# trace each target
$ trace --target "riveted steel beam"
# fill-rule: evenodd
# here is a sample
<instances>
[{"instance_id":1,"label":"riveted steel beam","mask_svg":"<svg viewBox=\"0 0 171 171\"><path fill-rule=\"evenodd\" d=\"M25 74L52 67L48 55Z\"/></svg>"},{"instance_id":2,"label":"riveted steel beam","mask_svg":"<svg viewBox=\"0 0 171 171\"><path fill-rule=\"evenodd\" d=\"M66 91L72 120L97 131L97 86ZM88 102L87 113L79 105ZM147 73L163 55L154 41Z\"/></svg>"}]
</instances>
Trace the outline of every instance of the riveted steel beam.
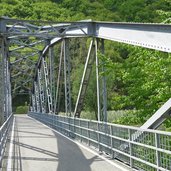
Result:
<instances>
[{"instance_id":1,"label":"riveted steel beam","mask_svg":"<svg viewBox=\"0 0 171 171\"><path fill-rule=\"evenodd\" d=\"M69 48L69 39L65 39L63 40L64 42L64 48L63 46L64 50L63 48L64 52L64 76L65 92L65 109L66 115L71 116L71 93L70 76L71 68L70 63Z\"/></svg>"},{"instance_id":2,"label":"riveted steel beam","mask_svg":"<svg viewBox=\"0 0 171 171\"><path fill-rule=\"evenodd\" d=\"M170 44L171 36L171 25L161 24L155 24L133 23L126 23L104 22L89 21L71 22L64 22L56 23L36 21L29 21L10 19L0 19L7 23L7 29L3 33L9 35L7 36L14 35L21 35L27 37L32 36L37 37L41 37L41 36L45 39L52 39L56 37L74 37L91 36L105 39L109 40L138 46L167 52L171 52ZM35 24L39 22L39 26Z\"/></svg>"},{"instance_id":3,"label":"riveted steel beam","mask_svg":"<svg viewBox=\"0 0 171 171\"><path fill-rule=\"evenodd\" d=\"M105 39L118 42L129 44L133 45L161 51L167 52L171 52L171 25L157 24L147 24L127 23L107 23L97 22L95 26L95 33L94 33L96 37Z\"/></svg>"}]
</instances>

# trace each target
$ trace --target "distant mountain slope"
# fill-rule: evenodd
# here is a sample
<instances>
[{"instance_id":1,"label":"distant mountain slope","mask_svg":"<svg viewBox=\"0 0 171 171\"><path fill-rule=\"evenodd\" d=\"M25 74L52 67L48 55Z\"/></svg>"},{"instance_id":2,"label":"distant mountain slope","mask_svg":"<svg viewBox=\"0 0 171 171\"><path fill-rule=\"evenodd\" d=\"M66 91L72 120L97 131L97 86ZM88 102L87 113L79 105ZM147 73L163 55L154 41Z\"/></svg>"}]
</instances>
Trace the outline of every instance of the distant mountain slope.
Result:
<instances>
[{"instance_id":1,"label":"distant mountain slope","mask_svg":"<svg viewBox=\"0 0 171 171\"><path fill-rule=\"evenodd\" d=\"M0 0L0 15L7 16L14 18L30 19L34 19L53 20L57 21L68 20L75 20L88 19L90 18L94 20L116 21L143 22L161 22L161 17L157 11L160 10L169 11L171 7L170 7L169 3L165 0Z\"/></svg>"}]
</instances>

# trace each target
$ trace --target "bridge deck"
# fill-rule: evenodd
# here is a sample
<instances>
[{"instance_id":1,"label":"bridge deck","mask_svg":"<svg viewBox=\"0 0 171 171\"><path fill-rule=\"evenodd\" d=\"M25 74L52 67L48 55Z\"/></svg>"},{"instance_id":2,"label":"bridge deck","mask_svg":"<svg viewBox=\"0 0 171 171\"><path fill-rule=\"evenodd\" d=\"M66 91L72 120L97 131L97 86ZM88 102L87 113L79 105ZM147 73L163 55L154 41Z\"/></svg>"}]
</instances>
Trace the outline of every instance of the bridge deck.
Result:
<instances>
[{"instance_id":1,"label":"bridge deck","mask_svg":"<svg viewBox=\"0 0 171 171\"><path fill-rule=\"evenodd\" d=\"M105 160L103 156L98 154L91 150L87 149L83 146L76 143L63 136L40 123L32 119L25 115L15 116L13 130L11 136L11 143L9 146L9 153L7 159L7 171L13 170L22 171L119 171L123 170L125 171L130 169L124 166L120 166L118 162L112 161L109 159Z\"/></svg>"}]
</instances>

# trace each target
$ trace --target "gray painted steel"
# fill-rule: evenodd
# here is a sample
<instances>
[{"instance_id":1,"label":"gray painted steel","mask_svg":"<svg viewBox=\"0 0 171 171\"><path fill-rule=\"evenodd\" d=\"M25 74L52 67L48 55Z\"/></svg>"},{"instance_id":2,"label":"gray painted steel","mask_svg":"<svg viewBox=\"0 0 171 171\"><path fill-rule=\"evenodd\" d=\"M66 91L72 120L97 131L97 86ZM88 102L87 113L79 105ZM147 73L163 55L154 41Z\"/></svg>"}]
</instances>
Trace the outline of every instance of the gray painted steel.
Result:
<instances>
[{"instance_id":1,"label":"gray painted steel","mask_svg":"<svg viewBox=\"0 0 171 171\"><path fill-rule=\"evenodd\" d=\"M143 129L157 129L166 119L170 117L171 113L171 98L163 105L148 119L141 127Z\"/></svg>"},{"instance_id":2,"label":"gray painted steel","mask_svg":"<svg viewBox=\"0 0 171 171\"><path fill-rule=\"evenodd\" d=\"M74 116L76 117L80 117L80 113L81 113L83 107L85 95L87 90L88 84L92 70L92 66L95 58L95 54L92 52L94 52L93 50L95 45L94 44L94 39L92 39L90 43L88 53L86 59L85 66L84 64L84 69L81 81L79 90L76 103L74 112Z\"/></svg>"},{"instance_id":3,"label":"gray painted steel","mask_svg":"<svg viewBox=\"0 0 171 171\"><path fill-rule=\"evenodd\" d=\"M98 22L100 23L96 23L96 34L95 32L96 37L124 43L143 47L151 49L155 49L160 51L171 52L171 25L152 24L124 23L104 23Z\"/></svg>"},{"instance_id":4,"label":"gray painted steel","mask_svg":"<svg viewBox=\"0 0 171 171\"><path fill-rule=\"evenodd\" d=\"M0 129L0 168L2 167L2 163L3 161L4 155L6 148L6 146L8 139L9 132L12 124L13 118L13 114L11 114L8 118L3 124Z\"/></svg>"},{"instance_id":5,"label":"gray painted steel","mask_svg":"<svg viewBox=\"0 0 171 171\"><path fill-rule=\"evenodd\" d=\"M64 57L64 77L65 93L65 112L67 116L71 116L71 110L72 112L71 107L71 83L70 79L71 65L71 61L69 53L69 39L65 39L62 41L64 41L63 45L64 45L63 53Z\"/></svg>"},{"instance_id":6,"label":"gray painted steel","mask_svg":"<svg viewBox=\"0 0 171 171\"><path fill-rule=\"evenodd\" d=\"M153 24L131 23L125 23L103 22L90 21L78 22L66 22L55 24L44 22L39 21L40 26L37 26L35 21L26 21L22 20L18 21L13 19L1 19L1 22L5 22L7 25L7 30L5 34L15 36L19 36L24 35L25 37L32 36L51 39L55 37L74 37L91 36L110 40L124 43L143 47L167 52L171 52L171 25L161 24Z\"/></svg>"}]
</instances>

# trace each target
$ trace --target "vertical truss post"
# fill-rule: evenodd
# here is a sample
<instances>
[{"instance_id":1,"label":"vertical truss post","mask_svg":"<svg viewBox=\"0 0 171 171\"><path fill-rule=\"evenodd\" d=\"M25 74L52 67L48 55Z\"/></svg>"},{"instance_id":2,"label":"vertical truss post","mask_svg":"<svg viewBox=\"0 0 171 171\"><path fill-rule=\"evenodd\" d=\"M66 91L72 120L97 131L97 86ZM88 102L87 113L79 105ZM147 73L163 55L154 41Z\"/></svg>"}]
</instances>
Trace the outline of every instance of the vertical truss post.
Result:
<instances>
[{"instance_id":1,"label":"vertical truss post","mask_svg":"<svg viewBox=\"0 0 171 171\"><path fill-rule=\"evenodd\" d=\"M96 55L92 54L94 47L94 39L92 39L90 43L90 44L86 60L86 63L85 64L83 73L80 85L80 88L78 94L76 103L74 112L74 116L76 117L80 117L81 112L83 105L84 100L88 85L89 79L90 79L90 75L92 70L92 66L94 61L95 56Z\"/></svg>"},{"instance_id":2,"label":"vertical truss post","mask_svg":"<svg viewBox=\"0 0 171 171\"><path fill-rule=\"evenodd\" d=\"M50 85L51 91L52 99L53 103L55 101L55 97L54 84L54 49L55 48L51 47L49 49L49 73ZM53 106L53 110L54 108L54 104L52 104Z\"/></svg>"},{"instance_id":3,"label":"vertical truss post","mask_svg":"<svg viewBox=\"0 0 171 171\"><path fill-rule=\"evenodd\" d=\"M96 78L97 92L97 105L98 117L98 121L102 120L101 119L100 117L101 115L101 111L100 108L101 110L100 105L100 93L99 78L99 65L98 54L97 49L98 51L98 46L97 39L95 39L95 49L96 63Z\"/></svg>"},{"instance_id":4,"label":"vertical truss post","mask_svg":"<svg viewBox=\"0 0 171 171\"><path fill-rule=\"evenodd\" d=\"M65 92L65 109L66 115L71 116L71 94L70 79L70 74L71 70L70 63L69 48L69 39L65 39L63 40L64 42L64 76Z\"/></svg>"},{"instance_id":5,"label":"vertical truss post","mask_svg":"<svg viewBox=\"0 0 171 171\"><path fill-rule=\"evenodd\" d=\"M4 106L5 104L4 109L5 109L4 114L4 119L5 121L8 117L8 107L9 109L8 102L8 81L7 83L8 78L7 77L8 69L7 54L7 50L5 47L5 51L4 64L3 62L4 66L4 87L5 85L4 90ZM6 47L6 42L5 45Z\"/></svg>"},{"instance_id":6,"label":"vertical truss post","mask_svg":"<svg viewBox=\"0 0 171 171\"><path fill-rule=\"evenodd\" d=\"M5 65L4 63L5 69L5 75L4 73L5 77L5 93L6 101L5 99L6 105L5 104L6 108L6 112L5 110L6 115L6 119L5 117L6 120L10 115L12 113L12 109L11 94L11 85L10 78L9 63L9 59L7 59L8 57L7 55L5 62L4 60Z\"/></svg>"},{"instance_id":7,"label":"vertical truss post","mask_svg":"<svg viewBox=\"0 0 171 171\"><path fill-rule=\"evenodd\" d=\"M36 80L34 83L34 91L36 103L36 112L40 112L40 105L39 92Z\"/></svg>"},{"instance_id":8,"label":"vertical truss post","mask_svg":"<svg viewBox=\"0 0 171 171\"><path fill-rule=\"evenodd\" d=\"M43 114L44 113L46 112L45 108L46 110L45 101L45 95L44 91L43 86L42 74L41 69L38 69L38 86L39 92L40 106L40 110Z\"/></svg>"},{"instance_id":9,"label":"vertical truss post","mask_svg":"<svg viewBox=\"0 0 171 171\"><path fill-rule=\"evenodd\" d=\"M12 97L11 86L10 73L10 69L8 66L9 69L8 70L8 78L7 76L8 80L7 79L8 82L8 101L9 111L9 115L12 114ZM9 67L9 62L8 60L8 65Z\"/></svg>"},{"instance_id":10,"label":"vertical truss post","mask_svg":"<svg viewBox=\"0 0 171 171\"><path fill-rule=\"evenodd\" d=\"M29 91L29 111L33 112L32 97L32 93L33 92Z\"/></svg>"},{"instance_id":11,"label":"vertical truss post","mask_svg":"<svg viewBox=\"0 0 171 171\"><path fill-rule=\"evenodd\" d=\"M33 112L36 112L36 108L35 99L35 94L32 94L32 108Z\"/></svg>"},{"instance_id":12,"label":"vertical truss post","mask_svg":"<svg viewBox=\"0 0 171 171\"><path fill-rule=\"evenodd\" d=\"M5 49L4 44L4 40L3 36L0 40L1 42L0 46L1 50L0 59L0 81L1 79L0 84L0 124L2 125L4 121L4 111L5 113L4 108L4 93L5 89L4 80L4 55L5 57L4 53L5 53L4 47Z\"/></svg>"},{"instance_id":13,"label":"vertical truss post","mask_svg":"<svg viewBox=\"0 0 171 171\"><path fill-rule=\"evenodd\" d=\"M1 36L0 39L0 125L2 125L4 121L4 87L5 89L4 80L4 59L6 55L5 54L5 48L4 39L6 39L5 37ZM0 21L0 32L5 32L6 28L5 30L5 23L2 22L4 21Z\"/></svg>"},{"instance_id":14,"label":"vertical truss post","mask_svg":"<svg viewBox=\"0 0 171 171\"><path fill-rule=\"evenodd\" d=\"M107 95L106 80L106 76L104 75L102 77L102 93L103 99L102 103L103 107L102 105L103 109L102 107L103 112L102 110L103 114L103 121L106 122L107 122ZM104 56L104 39L101 39L101 52ZM103 63L102 61L102 70L103 74L105 71L104 61Z\"/></svg>"},{"instance_id":15,"label":"vertical truss post","mask_svg":"<svg viewBox=\"0 0 171 171\"><path fill-rule=\"evenodd\" d=\"M50 86L49 80L49 76L47 63L44 57L42 59L43 66L44 76L45 84L47 99L48 105L48 109L49 113L52 113L52 98Z\"/></svg>"},{"instance_id":16,"label":"vertical truss post","mask_svg":"<svg viewBox=\"0 0 171 171\"><path fill-rule=\"evenodd\" d=\"M9 47L7 38L5 37L7 36L1 36L0 39L0 122L1 126L2 124L8 117L12 112L11 99L11 90L10 79L8 55L9 51L8 47ZM2 19L0 22L0 32L2 33L6 31L6 25L4 21Z\"/></svg>"},{"instance_id":17,"label":"vertical truss post","mask_svg":"<svg viewBox=\"0 0 171 171\"><path fill-rule=\"evenodd\" d=\"M62 62L63 58L63 46L64 42L62 41L61 47L61 51L60 55L59 64L58 72L57 81L56 92L55 96L54 109L54 114L56 111L58 115L59 110L60 100L60 94L59 94L61 91L62 85L61 76L62 78L62 74L63 60Z\"/></svg>"}]
</instances>

